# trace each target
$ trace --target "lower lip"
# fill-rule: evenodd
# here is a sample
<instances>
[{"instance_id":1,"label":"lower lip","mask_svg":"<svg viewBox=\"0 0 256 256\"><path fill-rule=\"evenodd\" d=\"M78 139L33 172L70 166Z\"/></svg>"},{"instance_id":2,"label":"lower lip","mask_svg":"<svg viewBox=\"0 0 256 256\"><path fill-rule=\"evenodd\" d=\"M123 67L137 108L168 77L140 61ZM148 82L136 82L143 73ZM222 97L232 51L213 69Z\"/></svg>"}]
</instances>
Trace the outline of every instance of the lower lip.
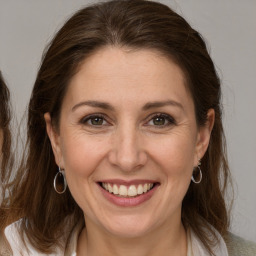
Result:
<instances>
[{"instance_id":1,"label":"lower lip","mask_svg":"<svg viewBox=\"0 0 256 256\"><path fill-rule=\"evenodd\" d=\"M142 194L135 197L120 197L108 192L109 191L107 191L99 185L104 197L109 201L114 204L118 206L127 207L137 206L149 200L153 195L159 185L155 185L152 189L147 192Z\"/></svg>"}]
</instances>

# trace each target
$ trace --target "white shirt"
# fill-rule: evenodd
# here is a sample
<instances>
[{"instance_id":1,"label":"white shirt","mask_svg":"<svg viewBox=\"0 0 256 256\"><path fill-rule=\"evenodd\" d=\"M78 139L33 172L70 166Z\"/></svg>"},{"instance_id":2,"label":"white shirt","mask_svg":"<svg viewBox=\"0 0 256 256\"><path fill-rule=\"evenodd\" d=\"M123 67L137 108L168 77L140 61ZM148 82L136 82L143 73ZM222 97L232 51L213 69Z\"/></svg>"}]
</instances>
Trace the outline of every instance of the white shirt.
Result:
<instances>
[{"instance_id":1,"label":"white shirt","mask_svg":"<svg viewBox=\"0 0 256 256\"><path fill-rule=\"evenodd\" d=\"M25 237L26 247L28 248L25 248L18 231L21 222L20 220L8 226L5 230L5 235L8 241L13 252L13 256L47 256L45 255L52 256L76 256L77 244L79 234L82 228L82 223L77 224L74 228L69 237L63 237L63 242L67 240L65 249L61 248L57 248L56 253L54 254L46 254L37 252L30 244ZM203 244L200 240L190 228L187 232L187 256L210 256ZM212 251L218 256L228 256L228 253L226 245L223 239L219 233L215 230L214 230L217 236L219 241L216 245L212 247Z\"/></svg>"}]
</instances>

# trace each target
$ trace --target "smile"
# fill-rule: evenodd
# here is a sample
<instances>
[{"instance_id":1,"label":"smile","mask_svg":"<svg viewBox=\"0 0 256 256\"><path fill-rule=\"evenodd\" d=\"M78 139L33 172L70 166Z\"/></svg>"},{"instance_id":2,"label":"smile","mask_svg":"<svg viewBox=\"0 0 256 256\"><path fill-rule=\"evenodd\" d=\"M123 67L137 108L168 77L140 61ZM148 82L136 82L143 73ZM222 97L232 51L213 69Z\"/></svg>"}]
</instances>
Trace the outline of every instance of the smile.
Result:
<instances>
[{"instance_id":1,"label":"smile","mask_svg":"<svg viewBox=\"0 0 256 256\"><path fill-rule=\"evenodd\" d=\"M160 184L161 183L147 180L134 180L129 182L122 180L110 180L98 182L99 187L103 195L107 200L115 205L123 207L132 207L137 206L149 200L155 193Z\"/></svg>"},{"instance_id":2,"label":"smile","mask_svg":"<svg viewBox=\"0 0 256 256\"><path fill-rule=\"evenodd\" d=\"M154 186L154 183L149 183L134 185L136 184L132 185L126 186L128 185L121 185L108 183L103 182L101 185L106 191L120 197L135 197L144 193L146 193L151 190Z\"/></svg>"}]
</instances>

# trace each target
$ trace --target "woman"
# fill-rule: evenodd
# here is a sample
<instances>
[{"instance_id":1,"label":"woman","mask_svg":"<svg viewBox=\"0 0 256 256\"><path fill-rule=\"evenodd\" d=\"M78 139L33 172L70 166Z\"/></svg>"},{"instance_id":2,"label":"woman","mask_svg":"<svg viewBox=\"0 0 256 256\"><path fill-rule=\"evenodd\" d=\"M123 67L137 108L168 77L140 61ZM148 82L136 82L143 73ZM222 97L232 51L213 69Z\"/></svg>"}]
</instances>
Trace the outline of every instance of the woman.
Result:
<instances>
[{"instance_id":1,"label":"woman","mask_svg":"<svg viewBox=\"0 0 256 256\"><path fill-rule=\"evenodd\" d=\"M29 106L28 121L28 150L14 182L9 205L2 206L9 209L5 222L10 218L18 220L4 230L13 255L223 255L237 255L233 252L249 245L241 241L234 247L234 237L228 234L229 218L224 197L229 178L229 173L225 150L225 143L221 118L220 83L213 64L201 36L180 16L164 5L150 1L130 0L124 1L112 1L94 5L81 10L71 17L55 36L44 56L33 90ZM253 245L248 249L253 250Z\"/></svg>"}]
</instances>

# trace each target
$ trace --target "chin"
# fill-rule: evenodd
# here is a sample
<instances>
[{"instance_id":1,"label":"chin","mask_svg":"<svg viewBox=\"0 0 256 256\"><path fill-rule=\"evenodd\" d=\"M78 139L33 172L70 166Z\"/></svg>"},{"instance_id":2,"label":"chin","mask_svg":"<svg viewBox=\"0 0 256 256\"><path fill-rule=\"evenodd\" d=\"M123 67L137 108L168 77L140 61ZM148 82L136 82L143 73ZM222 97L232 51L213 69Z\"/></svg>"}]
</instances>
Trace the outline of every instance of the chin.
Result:
<instances>
[{"instance_id":1,"label":"chin","mask_svg":"<svg viewBox=\"0 0 256 256\"><path fill-rule=\"evenodd\" d=\"M153 218L152 217L148 218L144 216L136 217L138 216L129 216L115 217L113 216L111 222L106 223L102 223L102 224L107 232L113 234L111 235L117 236L121 238L136 238L144 236L146 234L152 230L152 222L147 221Z\"/></svg>"}]
</instances>

